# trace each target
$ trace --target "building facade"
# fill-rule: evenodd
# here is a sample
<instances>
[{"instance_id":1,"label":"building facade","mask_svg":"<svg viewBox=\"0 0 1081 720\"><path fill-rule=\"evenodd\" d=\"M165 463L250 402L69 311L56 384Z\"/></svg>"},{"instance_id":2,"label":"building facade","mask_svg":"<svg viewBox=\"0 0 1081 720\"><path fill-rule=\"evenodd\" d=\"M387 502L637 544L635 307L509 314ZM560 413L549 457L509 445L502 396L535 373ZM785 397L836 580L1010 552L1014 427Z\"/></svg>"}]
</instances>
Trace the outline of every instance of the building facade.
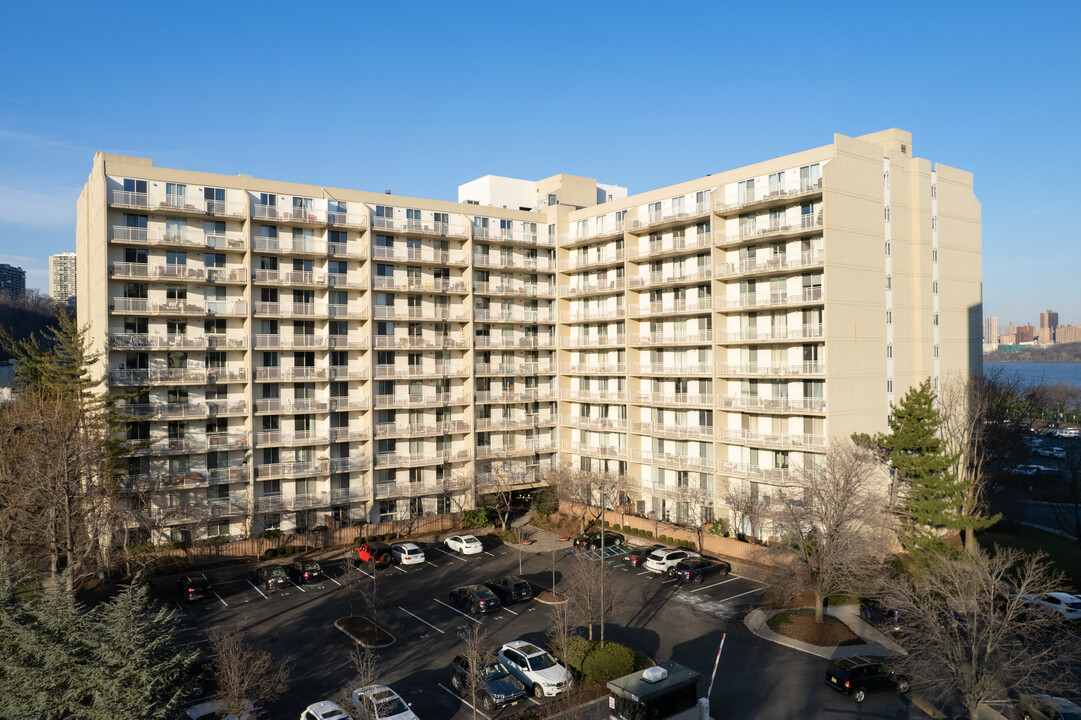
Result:
<instances>
[{"instance_id":1,"label":"building facade","mask_svg":"<svg viewBox=\"0 0 1081 720\"><path fill-rule=\"evenodd\" d=\"M0 263L0 294L5 294L11 297L21 297L25 292L25 279L26 275L25 270L20 267Z\"/></svg>"},{"instance_id":2,"label":"building facade","mask_svg":"<svg viewBox=\"0 0 1081 720\"><path fill-rule=\"evenodd\" d=\"M74 303L77 294L76 271L76 253L72 252L51 255L49 259L49 275L50 279L49 290L50 297L59 302L70 304Z\"/></svg>"},{"instance_id":3,"label":"building facade","mask_svg":"<svg viewBox=\"0 0 1081 720\"><path fill-rule=\"evenodd\" d=\"M154 167L148 159L99 154L78 204L78 322L90 324L94 345L108 352L107 383L138 395L128 403L130 437L156 441L130 461L127 485L138 495L161 537L223 535L455 511L500 482L532 487L555 464L624 475L639 512L682 522L730 517L726 499L739 492L767 497L821 458L829 439L885 429L890 404L921 379L981 372L980 211L969 173L913 157L909 133L893 129L856 139L836 134L832 144L634 196L577 176L557 175L526 187L515 180L511 203L542 198L528 210L482 205L484 184L466 184L467 202L456 203Z\"/></svg>"}]
</instances>

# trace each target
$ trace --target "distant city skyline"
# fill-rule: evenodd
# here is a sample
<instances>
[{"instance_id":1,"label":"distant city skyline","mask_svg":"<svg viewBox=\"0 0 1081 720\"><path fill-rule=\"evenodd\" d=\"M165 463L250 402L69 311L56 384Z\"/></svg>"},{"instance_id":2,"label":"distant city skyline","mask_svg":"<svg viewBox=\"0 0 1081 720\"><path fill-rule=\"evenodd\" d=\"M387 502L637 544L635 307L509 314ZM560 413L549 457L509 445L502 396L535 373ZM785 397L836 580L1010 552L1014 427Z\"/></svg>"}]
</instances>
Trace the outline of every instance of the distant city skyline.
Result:
<instances>
[{"instance_id":1,"label":"distant city skyline","mask_svg":"<svg viewBox=\"0 0 1081 720\"><path fill-rule=\"evenodd\" d=\"M1081 59L1071 34L1081 19L1081 3L986 4L975 14L965 4L906 4L903 27L927 28L904 53L884 45L883 27L899 31L896 6L865 5L856 14L841 7L772 6L768 17L753 5L703 6L692 14L633 4L621 8L557 3L540 12L528 4L485 7L479 36L475 19L455 5L432 5L422 12L397 4L340 4L316 22L296 24L237 3L216 7L212 32L203 16L152 4L70 5L23 3L6 8L0 53L6 81L0 93L0 262L25 268L28 287L48 292L48 256L75 249L75 204L97 150L155 158L161 166L303 181L453 200L458 185L488 174L531 179L569 172L628 187L631 193L831 142L833 131L856 136L894 125L914 133L914 155L971 171L983 213L984 315L1034 319L1048 306L1060 308L1062 324L1081 323L1081 286L1074 276L1081 254L1071 222L1080 202L1066 178L1081 146L1073 125L1081 110L1080 94L1063 91L1059 78L1081 76ZM246 67L254 44L293 50L270 76L237 79L251 91L312 103L249 112L235 95L219 98L197 63L210 59L217 68ZM176 72L154 27L169 27L195 65ZM805 57L818 69L812 86L781 90L773 81L789 77ZM762 33L728 33L717 43L717 28L766 26L771 47L791 46L792 52L765 52ZM325 25L365 37L363 54L346 43L326 42ZM129 64L99 50L102 36L123 37ZM634 44L648 30L651 45L666 48L661 60ZM117 98L134 90L140 96L117 119ZM410 52L402 58L401 34L378 28L408 28ZM477 38L454 46L454 60L448 59L448 38ZM769 86L768 102L746 104ZM1055 73L1032 74L1031 67L1055 68ZM177 103L182 96L207 102Z\"/></svg>"}]
</instances>

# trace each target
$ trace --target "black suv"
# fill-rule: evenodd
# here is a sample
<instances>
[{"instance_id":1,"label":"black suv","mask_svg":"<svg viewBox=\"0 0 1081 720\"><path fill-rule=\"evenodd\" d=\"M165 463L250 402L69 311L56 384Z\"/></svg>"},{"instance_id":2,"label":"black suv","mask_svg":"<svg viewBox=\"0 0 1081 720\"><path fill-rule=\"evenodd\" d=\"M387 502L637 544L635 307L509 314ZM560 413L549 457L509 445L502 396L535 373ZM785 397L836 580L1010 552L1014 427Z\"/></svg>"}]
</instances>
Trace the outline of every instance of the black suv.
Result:
<instances>
[{"instance_id":1,"label":"black suv","mask_svg":"<svg viewBox=\"0 0 1081 720\"><path fill-rule=\"evenodd\" d=\"M586 549L596 549L602 547L602 539L600 531L593 531L579 536L572 542L575 547ZM603 539L603 547L610 547L624 544L625 539L623 535L617 533L605 531Z\"/></svg>"},{"instance_id":2,"label":"black suv","mask_svg":"<svg viewBox=\"0 0 1081 720\"><path fill-rule=\"evenodd\" d=\"M909 685L907 679L895 675L884 667L880 659L866 656L858 656L831 661L825 673L825 684L844 694L852 696L857 703L863 702L868 694L890 690L895 690L902 694L908 691Z\"/></svg>"},{"instance_id":3,"label":"black suv","mask_svg":"<svg viewBox=\"0 0 1081 720\"><path fill-rule=\"evenodd\" d=\"M517 704L526 694L524 685L516 678L511 675L508 670L498 659L485 665L480 669L477 688L478 694L482 695L481 702L485 711L492 712L498 709ZM451 663L451 684L458 693L464 697L469 695L469 661L464 655L457 655Z\"/></svg>"},{"instance_id":4,"label":"black suv","mask_svg":"<svg viewBox=\"0 0 1081 720\"><path fill-rule=\"evenodd\" d=\"M731 565L724 561L716 561L701 557L692 557L678 563L675 568L675 575L685 583L702 584L705 578L715 575L726 576L731 572Z\"/></svg>"},{"instance_id":5,"label":"black suv","mask_svg":"<svg viewBox=\"0 0 1081 720\"><path fill-rule=\"evenodd\" d=\"M299 584L319 581L324 579L324 572L318 562L313 560L298 560L289 566L288 573L295 583Z\"/></svg>"},{"instance_id":6,"label":"black suv","mask_svg":"<svg viewBox=\"0 0 1081 720\"><path fill-rule=\"evenodd\" d=\"M526 601L532 599L532 589L529 583L517 576L505 576L491 579L484 583L491 591L497 595L501 602L505 605L515 602Z\"/></svg>"},{"instance_id":7,"label":"black suv","mask_svg":"<svg viewBox=\"0 0 1081 720\"><path fill-rule=\"evenodd\" d=\"M629 565L633 568L636 568L643 564L648 555L656 550L665 548L665 546L660 544L652 544L652 545L633 548L624 554L622 559L624 563Z\"/></svg>"},{"instance_id":8,"label":"black suv","mask_svg":"<svg viewBox=\"0 0 1081 720\"><path fill-rule=\"evenodd\" d=\"M284 586L289 583L289 578L284 568L280 566L268 566L257 569L254 574L254 583L263 590L273 590Z\"/></svg>"},{"instance_id":9,"label":"black suv","mask_svg":"<svg viewBox=\"0 0 1081 720\"><path fill-rule=\"evenodd\" d=\"M177 585L178 591L186 601L192 602L199 599L208 599L214 596L211 584L205 574L200 573L186 576L177 580Z\"/></svg>"}]
</instances>

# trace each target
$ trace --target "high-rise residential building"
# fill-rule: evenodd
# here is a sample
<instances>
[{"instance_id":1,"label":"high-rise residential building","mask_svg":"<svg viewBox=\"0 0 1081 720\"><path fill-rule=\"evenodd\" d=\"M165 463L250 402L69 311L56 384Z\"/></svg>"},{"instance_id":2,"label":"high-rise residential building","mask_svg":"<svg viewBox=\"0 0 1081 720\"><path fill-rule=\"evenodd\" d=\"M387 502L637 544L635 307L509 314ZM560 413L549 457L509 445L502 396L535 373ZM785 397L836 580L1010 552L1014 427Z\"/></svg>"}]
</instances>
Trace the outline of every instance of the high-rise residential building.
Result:
<instances>
[{"instance_id":1,"label":"high-rise residential building","mask_svg":"<svg viewBox=\"0 0 1081 720\"><path fill-rule=\"evenodd\" d=\"M20 267L0 263L0 294L4 294L12 297L21 297L25 292L25 270Z\"/></svg>"},{"instance_id":2,"label":"high-rise residential building","mask_svg":"<svg viewBox=\"0 0 1081 720\"><path fill-rule=\"evenodd\" d=\"M628 498L641 513L690 522L732 517L725 498L740 491L768 497L822 458L830 439L886 429L889 408L913 383L981 372L980 210L969 173L913 157L909 133L889 130L857 138L838 135L827 145L635 195L573 175L507 183L495 190L464 184L459 203L162 168L148 159L99 154L78 203L78 316L106 357L107 384L131 394L129 437L156 441L130 459L125 486L146 491L146 513L158 537L203 537L452 511L470 505L474 493L507 481L531 488L554 463L626 476Z\"/></svg>"},{"instance_id":3,"label":"high-rise residential building","mask_svg":"<svg viewBox=\"0 0 1081 720\"><path fill-rule=\"evenodd\" d=\"M1058 313L1050 310L1040 313L1040 327L1038 333L1038 339L1041 344L1051 344L1056 342L1056 330L1058 326Z\"/></svg>"},{"instance_id":4,"label":"high-rise residential building","mask_svg":"<svg viewBox=\"0 0 1081 720\"><path fill-rule=\"evenodd\" d=\"M1018 344L1025 343L1031 343L1035 341L1036 337L1036 329L1029 323L1023 326L1018 326L1016 330L1016 341Z\"/></svg>"},{"instance_id":5,"label":"high-rise residential building","mask_svg":"<svg viewBox=\"0 0 1081 720\"><path fill-rule=\"evenodd\" d=\"M1000 330L997 316L988 316L984 321L983 339L984 345L999 345Z\"/></svg>"},{"instance_id":6,"label":"high-rise residential building","mask_svg":"<svg viewBox=\"0 0 1081 720\"><path fill-rule=\"evenodd\" d=\"M51 255L49 259L50 282L49 289L50 297L59 302L71 304L76 296L76 253L71 252Z\"/></svg>"}]
</instances>

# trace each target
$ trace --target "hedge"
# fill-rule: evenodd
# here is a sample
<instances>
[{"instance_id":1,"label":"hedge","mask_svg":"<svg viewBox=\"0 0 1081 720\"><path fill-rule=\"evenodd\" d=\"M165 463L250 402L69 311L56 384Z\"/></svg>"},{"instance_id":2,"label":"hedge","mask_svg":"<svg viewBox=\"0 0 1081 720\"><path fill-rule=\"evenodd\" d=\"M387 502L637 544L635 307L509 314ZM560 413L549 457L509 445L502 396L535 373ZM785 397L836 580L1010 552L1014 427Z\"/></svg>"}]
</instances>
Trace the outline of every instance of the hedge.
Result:
<instances>
[{"instance_id":1,"label":"hedge","mask_svg":"<svg viewBox=\"0 0 1081 720\"><path fill-rule=\"evenodd\" d=\"M600 685L608 681L635 672L635 653L630 647L608 640L602 648L600 642L578 637L571 639L567 660L568 664L578 672L584 686Z\"/></svg>"},{"instance_id":2,"label":"hedge","mask_svg":"<svg viewBox=\"0 0 1081 720\"><path fill-rule=\"evenodd\" d=\"M489 523L487 511L483 509L478 509L467 510L464 514L462 524L463 528L478 528L487 526Z\"/></svg>"},{"instance_id":3,"label":"hedge","mask_svg":"<svg viewBox=\"0 0 1081 720\"><path fill-rule=\"evenodd\" d=\"M278 548L270 548L265 551L263 555L264 560L277 557L290 556L302 553L311 549L305 546L290 545Z\"/></svg>"}]
</instances>

